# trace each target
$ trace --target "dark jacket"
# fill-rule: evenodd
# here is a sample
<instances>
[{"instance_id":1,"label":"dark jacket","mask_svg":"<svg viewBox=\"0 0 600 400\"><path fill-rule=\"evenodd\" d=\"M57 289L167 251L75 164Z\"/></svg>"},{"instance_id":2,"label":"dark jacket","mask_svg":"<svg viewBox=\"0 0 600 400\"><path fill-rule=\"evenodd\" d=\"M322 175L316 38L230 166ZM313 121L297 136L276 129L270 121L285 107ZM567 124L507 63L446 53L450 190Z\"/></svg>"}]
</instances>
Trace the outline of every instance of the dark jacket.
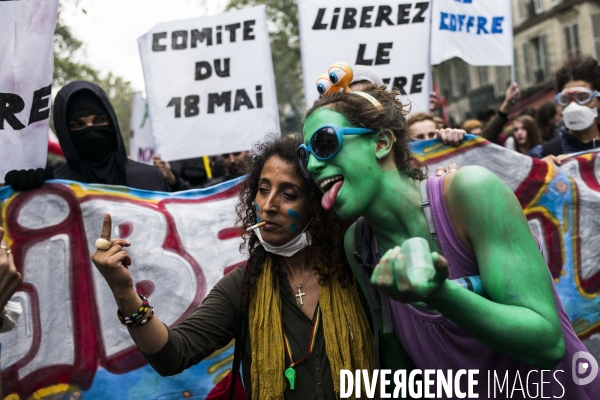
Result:
<instances>
[{"instance_id":1,"label":"dark jacket","mask_svg":"<svg viewBox=\"0 0 600 400\"><path fill-rule=\"evenodd\" d=\"M56 96L54 107L54 122L56 133L67 162L54 171L54 178L72 180L87 183L100 183L98 182L90 182L81 171L82 161L72 141L67 120L67 105L70 97L75 93L81 90L88 90L97 95L107 110L116 134L117 152L117 157L122 161L125 168L126 182L126 187L155 191L170 191L163 174L155 167L143 164L128 159L124 143L115 112L105 92L98 85L84 81L76 81L70 83L61 89ZM116 184L109 182L101 182L109 184Z\"/></svg>"},{"instance_id":2,"label":"dark jacket","mask_svg":"<svg viewBox=\"0 0 600 400\"><path fill-rule=\"evenodd\" d=\"M582 142L570 133L564 133L559 137L552 140L541 145L534 146L527 154L531 157L540 159L551 154L557 156L563 154L567 154L590 150L597 148L600 148L600 140L592 140L586 143Z\"/></svg>"}]
</instances>

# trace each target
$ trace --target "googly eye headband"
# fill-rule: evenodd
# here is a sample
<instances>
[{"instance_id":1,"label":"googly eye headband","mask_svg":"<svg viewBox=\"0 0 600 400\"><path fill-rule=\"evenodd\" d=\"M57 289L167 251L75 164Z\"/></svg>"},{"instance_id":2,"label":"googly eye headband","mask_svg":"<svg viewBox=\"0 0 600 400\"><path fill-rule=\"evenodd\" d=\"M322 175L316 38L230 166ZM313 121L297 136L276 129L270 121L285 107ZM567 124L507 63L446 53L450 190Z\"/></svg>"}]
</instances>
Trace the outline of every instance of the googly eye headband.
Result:
<instances>
[{"instance_id":1,"label":"googly eye headband","mask_svg":"<svg viewBox=\"0 0 600 400\"><path fill-rule=\"evenodd\" d=\"M353 71L349 64L342 62L337 62L330 67L327 74L322 74L317 80L316 85L318 93L323 97L342 91L363 97L376 107L379 111L383 108L380 102L372 96L366 93L359 91L352 91L349 86L352 81L354 76Z\"/></svg>"}]
</instances>

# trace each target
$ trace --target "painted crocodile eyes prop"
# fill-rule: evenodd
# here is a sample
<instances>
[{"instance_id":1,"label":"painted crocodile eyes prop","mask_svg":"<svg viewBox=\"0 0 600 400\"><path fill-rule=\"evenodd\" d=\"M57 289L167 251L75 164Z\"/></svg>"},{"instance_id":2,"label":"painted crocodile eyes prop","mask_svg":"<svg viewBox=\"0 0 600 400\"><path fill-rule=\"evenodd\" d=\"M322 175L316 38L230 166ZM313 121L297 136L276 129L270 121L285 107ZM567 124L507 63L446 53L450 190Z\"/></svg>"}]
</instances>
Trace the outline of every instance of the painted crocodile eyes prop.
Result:
<instances>
[{"instance_id":1,"label":"painted crocodile eyes prop","mask_svg":"<svg viewBox=\"0 0 600 400\"><path fill-rule=\"evenodd\" d=\"M322 96L328 93L329 89L333 87L333 85L329 78L326 74L325 74L318 78L317 83L317 89L318 93Z\"/></svg>"}]
</instances>

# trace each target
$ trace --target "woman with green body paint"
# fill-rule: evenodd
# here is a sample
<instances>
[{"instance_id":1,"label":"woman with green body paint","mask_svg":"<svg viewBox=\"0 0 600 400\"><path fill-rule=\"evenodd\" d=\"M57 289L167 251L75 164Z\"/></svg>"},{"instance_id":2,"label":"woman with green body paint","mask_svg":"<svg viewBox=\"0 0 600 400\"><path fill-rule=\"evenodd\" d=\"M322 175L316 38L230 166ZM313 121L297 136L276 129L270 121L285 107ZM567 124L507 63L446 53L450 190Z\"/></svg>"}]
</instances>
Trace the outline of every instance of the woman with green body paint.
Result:
<instances>
[{"instance_id":1,"label":"woman with green body paint","mask_svg":"<svg viewBox=\"0 0 600 400\"><path fill-rule=\"evenodd\" d=\"M420 181L427 178L409 151L403 106L396 98L397 93L373 86L362 90L376 99L382 106L350 93L337 93L317 101L308 113L304 128L304 144L299 150L300 166L306 168L323 192L322 207L333 210L344 220L364 216L383 255L371 277L371 283L382 295L380 301L387 302L389 296L395 336L380 333L382 368L412 369L411 359L417 368L443 370L478 369L481 384L476 389L482 399L490 395L486 380L493 371L503 379L506 373L511 387L517 378L528 378L522 390L513 391L505 398L528 398L540 384L540 370L553 370L553 374L543 375L544 395L560 397L563 390L567 398L587 399L600 391L598 379L587 386L575 385L571 377L571 356L580 351L586 351L572 329L554 288L550 274L518 201L512 191L494 174L482 167L467 167L443 177L429 177L427 184L434 224L438 232L438 241L433 240L421 202ZM414 286L408 278L406 261L398 246L413 236L428 240L435 266L435 276L426 282ZM489 299L453 284L450 280L470 275L480 275ZM356 276L361 277L360 267L355 259L355 227L351 226L345 237L346 254ZM371 304L374 320L382 321L381 309L387 308L381 304ZM423 310L409 303L424 302L433 310ZM370 283L362 281L362 289L368 293ZM459 385L466 389L466 378Z\"/></svg>"}]
</instances>

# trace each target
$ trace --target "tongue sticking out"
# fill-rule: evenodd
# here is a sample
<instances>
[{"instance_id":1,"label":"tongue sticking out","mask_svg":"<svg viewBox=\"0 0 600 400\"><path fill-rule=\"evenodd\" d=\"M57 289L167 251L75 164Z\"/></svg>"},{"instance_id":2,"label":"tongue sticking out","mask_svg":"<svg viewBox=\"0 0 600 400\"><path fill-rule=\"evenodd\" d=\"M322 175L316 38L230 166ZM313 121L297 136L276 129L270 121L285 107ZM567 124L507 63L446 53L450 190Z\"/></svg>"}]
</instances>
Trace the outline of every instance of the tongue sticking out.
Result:
<instances>
[{"instance_id":1,"label":"tongue sticking out","mask_svg":"<svg viewBox=\"0 0 600 400\"><path fill-rule=\"evenodd\" d=\"M322 205L323 209L328 210L332 208L335 203L338 194L343 184L343 179L334 184L329 190L325 192L322 198Z\"/></svg>"}]
</instances>

